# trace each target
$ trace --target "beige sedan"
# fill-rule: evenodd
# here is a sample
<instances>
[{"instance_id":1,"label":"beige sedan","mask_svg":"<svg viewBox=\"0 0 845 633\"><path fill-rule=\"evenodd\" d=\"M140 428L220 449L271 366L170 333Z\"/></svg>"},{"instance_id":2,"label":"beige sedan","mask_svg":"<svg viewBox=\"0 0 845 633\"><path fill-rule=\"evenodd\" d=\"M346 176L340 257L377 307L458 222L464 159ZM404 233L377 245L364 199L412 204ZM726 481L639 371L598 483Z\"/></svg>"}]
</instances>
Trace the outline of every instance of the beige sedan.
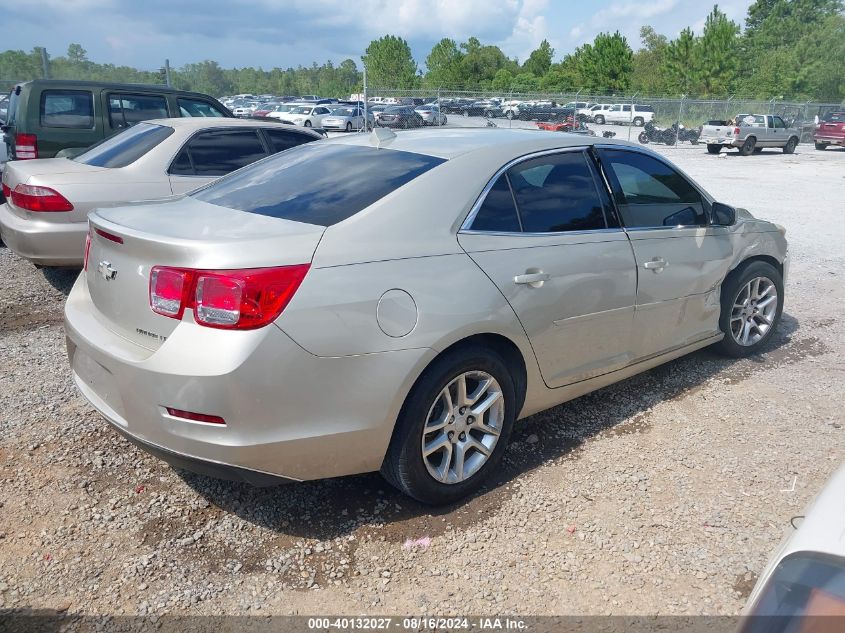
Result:
<instances>
[{"instance_id":1,"label":"beige sedan","mask_svg":"<svg viewBox=\"0 0 845 633\"><path fill-rule=\"evenodd\" d=\"M89 213L96 208L113 206L131 201L156 199L187 193L235 170L275 153L322 138L318 133L272 122L205 118L174 118L142 122L98 144L77 157L8 162L1 181L6 204L0 204L0 235L8 247L20 256L40 266L82 266Z\"/></svg>"}]
</instances>

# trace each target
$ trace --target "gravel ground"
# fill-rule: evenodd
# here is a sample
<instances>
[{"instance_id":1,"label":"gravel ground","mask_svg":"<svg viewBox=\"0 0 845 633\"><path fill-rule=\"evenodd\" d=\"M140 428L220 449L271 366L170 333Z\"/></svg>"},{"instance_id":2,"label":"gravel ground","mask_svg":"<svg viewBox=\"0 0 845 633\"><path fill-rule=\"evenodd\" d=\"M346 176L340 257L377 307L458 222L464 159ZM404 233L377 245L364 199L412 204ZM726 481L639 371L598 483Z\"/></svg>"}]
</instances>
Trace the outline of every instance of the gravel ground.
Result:
<instances>
[{"instance_id":1,"label":"gravel ground","mask_svg":"<svg viewBox=\"0 0 845 633\"><path fill-rule=\"evenodd\" d=\"M36 607L91 614L344 613L427 614L500 613L537 614L735 614L741 609L758 573L790 524L845 456L842 404L845 339L843 265L845 178L845 150L818 152L803 146L791 157L772 150L749 158L708 156L704 150L661 149L720 198L787 226L793 264L782 327L767 352L756 358L732 362L705 350L528 419L519 425L500 477L490 488L459 506L433 511L397 494L376 474L260 490L176 471L136 449L111 430L74 390L67 367L61 318L63 301L76 274L66 271L40 271L0 248L0 608Z\"/></svg>"}]
</instances>

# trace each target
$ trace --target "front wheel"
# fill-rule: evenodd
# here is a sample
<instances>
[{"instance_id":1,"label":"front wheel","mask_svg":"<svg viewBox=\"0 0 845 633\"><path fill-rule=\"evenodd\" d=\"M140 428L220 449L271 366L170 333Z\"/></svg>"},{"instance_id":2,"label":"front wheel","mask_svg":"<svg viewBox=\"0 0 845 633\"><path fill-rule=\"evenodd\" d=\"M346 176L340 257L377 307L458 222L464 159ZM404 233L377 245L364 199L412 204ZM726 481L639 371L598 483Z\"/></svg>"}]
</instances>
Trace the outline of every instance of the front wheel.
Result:
<instances>
[{"instance_id":1,"label":"front wheel","mask_svg":"<svg viewBox=\"0 0 845 633\"><path fill-rule=\"evenodd\" d=\"M639 142L642 144L648 144L649 141L648 136L646 132L641 132L638 137Z\"/></svg>"},{"instance_id":2,"label":"front wheel","mask_svg":"<svg viewBox=\"0 0 845 633\"><path fill-rule=\"evenodd\" d=\"M310 120L306 120L304 123L304 127L312 127Z\"/></svg>"},{"instance_id":3,"label":"front wheel","mask_svg":"<svg viewBox=\"0 0 845 633\"><path fill-rule=\"evenodd\" d=\"M722 286L721 295L721 312L719 326L725 336L718 345L721 352L732 357L744 357L759 352L773 334L779 323L782 313L784 292L782 277L779 271L769 263L761 261L754 261L730 274Z\"/></svg>"},{"instance_id":4,"label":"front wheel","mask_svg":"<svg viewBox=\"0 0 845 633\"><path fill-rule=\"evenodd\" d=\"M707 144L707 150L709 154L719 154L721 150L722 146L717 144Z\"/></svg>"},{"instance_id":5,"label":"front wheel","mask_svg":"<svg viewBox=\"0 0 845 633\"><path fill-rule=\"evenodd\" d=\"M476 491L499 465L507 445L516 415L516 399L514 382L506 364L499 355L483 347L474 346L458 349L441 357L428 367L415 384L401 410L381 471L384 477L399 490L424 503L435 505L451 503Z\"/></svg>"},{"instance_id":6,"label":"front wheel","mask_svg":"<svg viewBox=\"0 0 845 633\"><path fill-rule=\"evenodd\" d=\"M793 154L795 150L799 140L795 137L791 137L786 144L783 149L783 153L788 154Z\"/></svg>"},{"instance_id":7,"label":"front wheel","mask_svg":"<svg viewBox=\"0 0 845 633\"><path fill-rule=\"evenodd\" d=\"M351 122L347 122L346 127L346 132L351 132L352 130L352 126Z\"/></svg>"}]
</instances>

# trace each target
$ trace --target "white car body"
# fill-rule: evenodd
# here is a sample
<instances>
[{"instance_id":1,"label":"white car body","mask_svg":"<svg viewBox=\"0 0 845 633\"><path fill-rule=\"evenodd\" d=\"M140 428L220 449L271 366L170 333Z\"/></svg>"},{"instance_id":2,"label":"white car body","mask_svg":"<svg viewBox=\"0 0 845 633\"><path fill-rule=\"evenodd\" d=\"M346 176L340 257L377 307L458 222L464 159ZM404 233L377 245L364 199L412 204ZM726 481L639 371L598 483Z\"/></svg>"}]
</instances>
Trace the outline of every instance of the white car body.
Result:
<instances>
[{"instance_id":1,"label":"white car body","mask_svg":"<svg viewBox=\"0 0 845 633\"><path fill-rule=\"evenodd\" d=\"M605 122L619 124L632 124L639 127L645 126L644 124L653 120L654 116L653 108L650 106L626 103L627 104L612 104L609 109L600 111L600 115L604 117Z\"/></svg>"},{"instance_id":2,"label":"white car body","mask_svg":"<svg viewBox=\"0 0 845 633\"><path fill-rule=\"evenodd\" d=\"M307 127L322 127L322 120L330 115L331 111L327 105L314 105L305 103L298 105L289 111L281 114L278 118L283 121L287 121L295 125Z\"/></svg>"},{"instance_id":3,"label":"white car body","mask_svg":"<svg viewBox=\"0 0 845 633\"><path fill-rule=\"evenodd\" d=\"M269 112L265 116L268 118L273 118L283 120L286 114L288 114L292 108L304 105L308 105L301 102L289 102L281 104Z\"/></svg>"},{"instance_id":4,"label":"white car body","mask_svg":"<svg viewBox=\"0 0 845 633\"><path fill-rule=\"evenodd\" d=\"M840 623L845 624L845 464L842 464L807 509L796 530L789 527L789 532L760 576L742 614L750 617L743 631L755 631L753 619L759 616L774 621L773 616L783 619L784 630L844 630L840 628L814 629L808 623L803 629L795 625L795 619L810 616L837 616ZM801 578L797 583L794 574L796 567L800 568ZM813 566L825 569L822 573L813 574ZM812 575L823 582L814 584Z\"/></svg>"}]
</instances>

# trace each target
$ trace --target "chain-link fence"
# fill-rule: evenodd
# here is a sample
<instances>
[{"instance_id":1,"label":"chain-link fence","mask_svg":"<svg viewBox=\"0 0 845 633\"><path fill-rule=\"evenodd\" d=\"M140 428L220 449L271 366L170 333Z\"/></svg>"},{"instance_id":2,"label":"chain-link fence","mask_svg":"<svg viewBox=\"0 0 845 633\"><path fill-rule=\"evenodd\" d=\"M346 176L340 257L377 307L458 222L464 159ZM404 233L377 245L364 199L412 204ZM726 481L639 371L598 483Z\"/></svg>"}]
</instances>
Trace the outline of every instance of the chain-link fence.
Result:
<instances>
[{"instance_id":1,"label":"chain-link fence","mask_svg":"<svg viewBox=\"0 0 845 633\"><path fill-rule=\"evenodd\" d=\"M366 87L367 101L377 125L405 128L439 125L462 127L544 128L559 131L572 131L645 143L657 143L679 148L690 148L697 145L700 128L709 122L723 122L742 114L772 114L780 116L788 125L798 128L801 143L810 143L816 123L829 112L845 108L844 104L788 101L777 98L767 100L735 97L720 99L699 99L633 94L594 94L584 91L557 93L520 93L496 91L462 91L439 89L406 89Z\"/></svg>"}]
</instances>

